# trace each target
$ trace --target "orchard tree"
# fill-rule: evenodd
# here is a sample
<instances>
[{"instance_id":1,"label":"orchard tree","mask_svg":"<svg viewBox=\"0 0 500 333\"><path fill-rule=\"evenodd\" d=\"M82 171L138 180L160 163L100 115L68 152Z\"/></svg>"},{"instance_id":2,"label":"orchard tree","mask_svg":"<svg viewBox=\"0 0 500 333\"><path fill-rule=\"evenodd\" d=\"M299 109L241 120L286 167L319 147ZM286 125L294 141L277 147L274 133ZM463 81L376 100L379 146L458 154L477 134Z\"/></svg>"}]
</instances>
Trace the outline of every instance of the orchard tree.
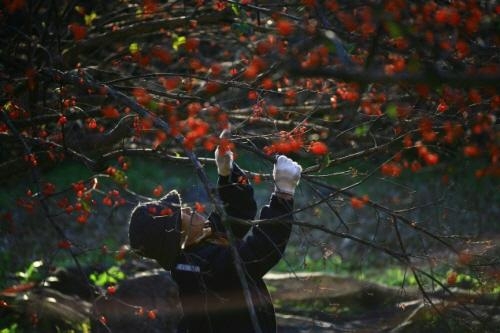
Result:
<instances>
[{"instance_id":1,"label":"orchard tree","mask_svg":"<svg viewBox=\"0 0 500 333\"><path fill-rule=\"evenodd\" d=\"M64 251L77 265L95 243L80 236L84 228L89 234L103 229L96 221L109 211L129 211L131 206L146 197L159 197L168 189L160 182L142 194L127 183L135 160L156 159L162 164L193 168L205 198L190 202L200 211L214 209L223 212L205 169L213 165L213 152L218 145L232 148L257 187L273 187L268 171L277 154L292 155L304 164L296 223L300 234L327 258L341 252L345 243L354 251L368 251L405 267L430 305L436 303L431 293L442 289L442 297L451 297L460 272L470 272L485 293L498 287L498 256L486 256L491 246L488 231L497 230L500 168L500 140L497 117L500 109L499 26L500 4L487 0L421 1L384 0L376 1L311 0L291 1L169 1L151 0L71 1L3 0L0 15L0 107L0 178L5 190L20 184L23 192L3 201L12 203L0 208L2 234L7 235L1 247L9 251L23 235L51 229L55 237L36 240L53 251ZM82 179L74 172L71 179L62 175L57 182L48 176L70 161L89 171ZM487 326L489 317L462 304L462 313ZM449 193L464 192L467 197L449 208ZM126 246L108 249L121 260L126 253ZM470 213L462 203L474 198L476 212ZM219 133L230 126L231 138L219 138ZM432 269L438 265L447 267L443 275ZM25 222L36 218L36 224L26 228ZM474 194L474 185L484 193Z\"/></svg>"}]
</instances>

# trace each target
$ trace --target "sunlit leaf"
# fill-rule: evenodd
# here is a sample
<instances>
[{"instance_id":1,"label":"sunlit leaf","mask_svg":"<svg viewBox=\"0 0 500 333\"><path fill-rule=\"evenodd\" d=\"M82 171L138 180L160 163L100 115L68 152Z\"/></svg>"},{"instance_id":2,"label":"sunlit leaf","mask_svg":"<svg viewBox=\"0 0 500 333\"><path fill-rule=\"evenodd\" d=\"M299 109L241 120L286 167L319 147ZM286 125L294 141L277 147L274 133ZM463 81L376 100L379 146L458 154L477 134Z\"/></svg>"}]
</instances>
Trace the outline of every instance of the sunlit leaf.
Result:
<instances>
[{"instance_id":1,"label":"sunlit leaf","mask_svg":"<svg viewBox=\"0 0 500 333\"><path fill-rule=\"evenodd\" d=\"M239 16L240 12L239 14L239 9L237 5L236 4L232 4L231 7L232 10L235 15Z\"/></svg>"},{"instance_id":2,"label":"sunlit leaf","mask_svg":"<svg viewBox=\"0 0 500 333\"><path fill-rule=\"evenodd\" d=\"M84 16L85 23L87 26L91 26L94 20L98 18L98 17L95 11L93 11L89 14Z\"/></svg>"},{"instance_id":3,"label":"sunlit leaf","mask_svg":"<svg viewBox=\"0 0 500 333\"><path fill-rule=\"evenodd\" d=\"M75 12L76 10L79 14L83 15L87 12L86 11L85 7L81 6L75 6Z\"/></svg>"},{"instance_id":4,"label":"sunlit leaf","mask_svg":"<svg viewBox=\"0 0 500 333\"><path fill-rule=\"evenodd\" d=\"M179 47L184 44L186 43L186 37L184 36L177 36L179 37L175 38L172 44L173 49L177 51L178 51Z\"/></svg>"},{"instance_id":5,"label":"sunlit leaf","mask_svg":"<svg viewBox=\"0 0 500 333\"><path fill-rule=\"evenodd\" d=\"M84 39L87 35L87 28L84 26L77 23L72 23L67 26L73 35L74 39L77 41Z\"/></svg>"},{"instance_id":6,"label":"sunlit leaf","mask_svg":"<svg viewBox=\"0 0 500 333\"><path fill-rule=\"evenodd\" d=\"M135 54L140 51L140 47L139 47L138 43L134 43L136 42L129 44L129 51L131 54Z\"/></svg>"}]
</instances>

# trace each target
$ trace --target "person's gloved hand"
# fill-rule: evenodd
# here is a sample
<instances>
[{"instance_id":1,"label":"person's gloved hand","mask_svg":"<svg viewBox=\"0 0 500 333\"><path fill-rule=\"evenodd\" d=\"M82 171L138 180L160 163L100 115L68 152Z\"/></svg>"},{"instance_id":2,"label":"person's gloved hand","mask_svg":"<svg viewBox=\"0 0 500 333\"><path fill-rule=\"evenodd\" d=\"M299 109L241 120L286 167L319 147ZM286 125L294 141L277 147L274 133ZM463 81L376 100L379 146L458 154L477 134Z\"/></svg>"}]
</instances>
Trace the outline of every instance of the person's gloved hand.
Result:
<instances>
[{"instance_id":1,"label":"person's gloved hand","mask_svg":"<svg viewBox=\"0 0 500 333\"><path fill-rule=\"evenodd\" d=\"M281 154L274 165L273 172L273 176L275 183L275 193L285 193L293 196L295 192L296 187L298 184L301 176L302 168L300 165L291 159Z\"/></svg>"},{"instance_id":2,"label":"person's gloved hand","mask_svg":"<svg viewBox=\"0 0 500 333\"><path fill-rule=\"evenodd\" d=\"M231 173L233 165L233 152L229 149L224 149L218 146L215 151L215 158L218 174L221 176L229 176ZM223 139L228 138L230 134L229 130L225 130L221 133L220 138Z\"/></svg>"}]
</instances>

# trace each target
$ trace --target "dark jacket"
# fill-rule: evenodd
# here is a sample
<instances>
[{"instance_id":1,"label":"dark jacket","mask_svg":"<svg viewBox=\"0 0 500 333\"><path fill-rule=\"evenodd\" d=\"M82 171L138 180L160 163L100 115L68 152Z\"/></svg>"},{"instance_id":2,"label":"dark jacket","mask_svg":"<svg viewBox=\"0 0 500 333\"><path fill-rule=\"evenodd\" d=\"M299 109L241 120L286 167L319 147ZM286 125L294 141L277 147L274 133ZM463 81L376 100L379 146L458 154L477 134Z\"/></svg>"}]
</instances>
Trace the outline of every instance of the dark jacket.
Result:
<instances>
[{"instance_id":1,"label":"dark jacket","mask_svg":"<svg viewBox=\"0 0 500 333\"><path fill-rule=\"evenodd\" d=\"M237 272L230 246L207 240L182 251L171 274L179 286L179 292L184 313L179 332L218 332L255 332L244 295L240 278ZM276 323L274 309L270 296L262 278L281 258L291 233L291 216L293 201L281 199L272 194L269 204L261 209L259 220L279 218L272 222L251 226L234 223L229 224L236 240L234 245L240 258L257 317L259 326L263 333L276 332ZM257 208L253 195L253 190L244 174L235 165L231 177L219 177L218 184L219 194L225 206L226 214L237 218L251 220L255 217ZM212 228L219 232L226 232L217 214L212 214L209 218Z\"/></svg>"}]
</instances>

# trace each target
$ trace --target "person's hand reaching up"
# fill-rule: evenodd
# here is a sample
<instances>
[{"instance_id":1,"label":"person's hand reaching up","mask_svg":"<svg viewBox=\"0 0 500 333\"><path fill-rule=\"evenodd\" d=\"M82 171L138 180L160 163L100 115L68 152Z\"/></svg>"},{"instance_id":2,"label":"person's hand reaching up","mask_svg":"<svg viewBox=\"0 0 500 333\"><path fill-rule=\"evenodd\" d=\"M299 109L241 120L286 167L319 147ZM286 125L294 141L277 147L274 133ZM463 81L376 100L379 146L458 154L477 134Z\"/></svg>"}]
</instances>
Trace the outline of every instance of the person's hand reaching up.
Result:
<instances>
[{"instance_id":1,"label":"person's hand reaching up","mask_svg":"<svg viewBox=\"0 0 500 333\"><path fill-rule=\"evenodd\" d=\"M218 146L215 151L215 158L218 174L221 176L228 176L231 174L233 163L233 152L229 149L224 149L220 146ZM220 138L223 139L228 138L230 134L230 130L225 130L221 133Z\"/></svg>"},{"instance_id":2,"label":"person's hand reaching up","mask_svg":"<svg viewBox=\"0 0 500 333\"><path fill-rule=\"evenodd\" d=\"M273 169L273 176L275 183L275 193L280 194L285 194L293 197L296 188L299 182L301 176L302 168L300 165L291 159L281 154L277 159Z\"/></svg>"}]
</instances>

